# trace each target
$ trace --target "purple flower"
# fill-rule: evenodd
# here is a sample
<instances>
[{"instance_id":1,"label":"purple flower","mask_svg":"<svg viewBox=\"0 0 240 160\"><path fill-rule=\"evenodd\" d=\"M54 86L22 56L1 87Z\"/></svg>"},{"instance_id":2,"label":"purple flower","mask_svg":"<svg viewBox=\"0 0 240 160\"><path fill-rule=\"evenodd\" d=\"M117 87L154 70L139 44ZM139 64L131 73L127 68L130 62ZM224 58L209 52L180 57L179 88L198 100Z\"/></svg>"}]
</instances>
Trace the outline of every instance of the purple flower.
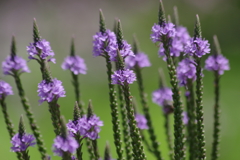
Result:
<instances>
[{"instance_id":1,"label":"purple flower","mask_svg":"<svg viewBox=\"0 0 240 160\"><path fill-rule=\"evenodd\" d=\"M161 26L158 24L154 24L151 31L152 31L151 38L151 39L154 43L159 42L163 42L163 36L166 36L166 38L172 38L174 37L176 32L175 27L176 26L172 23L166 23Z\"/></svg>"},{"instance_id":2,"label":"purple flower","mask_svg":"<svg viewBox=\"0 0 240 160\"><path fill-rule=\"evenodd\" d=\"M36 54L39 58L44 60L48 58L49 57L51 57L47 60L49 61L53 61L51 62L55 63L55 58L53 58L54 54L54 53L51 48L50 43L44 39L41 40L35 43L30 43L29 47L28 45L27 47L27 51L29 55L28 59L37 59L36 56Z\"/></svg>"},{"instance_id":3,"label":"purple flower","mask_svg":"<svg viewBox=\"0 0 240 160\"><path fill-rule=\"evenodd\" d=\"M33 146L37 143L34 142L35 140L34 136L30 134L26 134L26 133L21 136L20 137L19 133L18 133L13 136L11 141L12 145L11 150L14 152L18 152L25 151L29 146Z\"/></svg>"},{"instance_id":4,"label":"purple flower","mask_svg":"<svg viewBox=\"0 0 240 160\"><path fill-rule=\"evenodd\" d=\"M62 85L62 83L59 79L58 81L56 78L51 81L52 82L46 82L48 81L44 80L42 82L38 84L38 91L37 89L38 95L40 98L39 102L40 104L45 101L49 102L53 102L51 101L56 100L61 97L65 97L65 93L64 89Z\"/></svg>"},{"instance_id":5,"label":"purple flower","mask_svg":"<svg viewBox=\"0 0 240 160\"><path fill-rule=\"evenodd\" d=\"M93 37L93 56L101 56L105 55L102 53L107 52L111 52L111 50L116 50L117 40L116 42L116 37L115 33L109 30L105 30L107 31L105 33L99 32L96 33Z\"/></svg>"},{"instance_id":6,"label":"purple flower","mask_svg":"<svg viewBox=\"0 0 240 160\"><path fill-rule=\"evenodd\" d=\"M185 86L187 84L187 80L190 79L194 81L196 80L196 68L195 64L196 65L194 61L188 58L187 58L185 59L184 59L180 62L179 63L177 69L177 76L180 83L180 86Z\"/></svg>"},{"instance_id":7,"label":"purple flower","mask_svg":"<svg viewBox=\"0 0 240 160\"><path fill-rule=\"evenodd\" d=\"M131 56L127 57L126 56L125 63L127 67L127 68L131 69L135 67L136 65L140 67L140 68L147 67L151 66L151 64L149 60L147 55L143 53L137 53L139 54L135 54L135 57Z\"/></svg>"},{"instance_id":8,"label":"purple flower","mask_svg":"<svg viewBox=\"0 0 240 160\"><path fill-rule=\"evenodd\" d=\"M83 59L77 55L73 56L67 56L62 64L62 69L66 70L70 70L72 72L76 75L81 74L86 74L86 69L87 71L86 63L85 65L84 59Z\"/></svg>"},{"instance_id":9,"label":"purple flower","mask_svg":"<svg viewBox=\"0 0 240 160\"><path fill-rule=\"evenodd\" d=\"M123 45L123 46L121 50L119 50L120 55L124 58L129 57L127 56L135 57L135 56L131 48L131 45L127 43L128 42L124 40L122 41ZM117 44L113 45L112 45L110 49L111 50L106 51L109 53L110 59L111 61L115 61L117 60L117 56L118 46Z\"/></svg>"},{"instance_id":10,"label":"purple flower","mask_svg":"<svg viewBox=\"0 0 240 160\"><path fill-rule=\"evenodd\" d=\"M0 99L8 95L13 95L12 87L7 83L4 81L0 80Z\"/></svg>"},{"instance_id":11,"label":"purple flower","mask_svg":"<svg viewBox=\"0 0 240 160\"><path fill-rule=\"evenodd\" d=\"M93 140L94 140L100 137L99 136L98 134L100 131L101 130L100 127L103 126L103 122L95 115L92 116L88 119L86 115L82 116L84 117L78 119L78 120L74 122L70 120L68 124L67 123L67 128L70 133L70 134L74 136L74 135L78 134L84 137L87 137Z\"/></svg>"},{"instance_id":12,"label":"purple flower","mask_svg":"<svg viewBox=\"0 0 240 160\"><path fill-rule=\"evenodd\" d=\"M175 57L179 57L181 52L183 51L183 46L181 42L182 41L177 40L174 38L171 43L170 48L170 56ZM159 49L159 56L164 58L162 59L165 61L166 61L166 57L167 58L165 54L165 50L162 43L161 42Z\"/></svg>"},{"instance_id":13,"label":"purple flower","mask_svg":"<svg viewBox=\"0 0 240 160\"><path fill-rule=\"evenodd\" d=\"M182 44L184 46L189 42L191 38L188 32L186 27L181 26L177 26L176 29L176 34L175 38L179 40Z\"/></svg>"},{"instance_id":14,"label":"purple flower","mask_svg":"<svg viewBox=\"0 0 240 160\"><path fill-rule=\"evenodd\" d=\"M17 72L21 73L26 72L30 72L29 68L28 68L26 60L25 60L22 58L18 56L9 56L5 59L6 60L2 62L2 66L3 72L5 75L9 75L16 71Z\"/></svg>"},{"instance_id":15,"label":"purple flower","mask_svg":"<svg viewBox=\"0 0 240 160\"><path fill-rule=\"evenodd\" d=\"M218 71L218 74L221 75L223 74L225 70L230 70L228 59L226 59L223 55L219 54L220 55L212 55L207 58L205 62L205 69L211 71Z\"/></svg>"},{"instance_id":16,"label":"purple flower","mask_svg":"<svg viewBox=\"0 0 240 160\"><path fill-rule=\"evenodd\" d=\"M53 151L56 155L61 156L63 155L63 152L67 152L74 153L79 146L79 144L77 142L72 136L68 135L66 138L60 137L62 136L58 136L54 139L53 150Z\"/></svg>"},{"instance_id":17,"label":"purple flower","mask_svg":"<svg viewBox=\"0 0 240 160\"><path fill-rule=\"evenodd\" d=\"M185 47L184 53L185 52L187 54L189 54L191 56L195 56L199 57L199 58L208 53L210 53L210 45L207 40L205 40L201 38L196 38L196 39L195 41L192 37L191 39L187 44Z\"/></svg>"},{"instance_id":18,"label":"purple flower","mask_svg":"<svg viewBox=\"0 0 240 160\"><path fill-rule=\"evenodd\" d=\"M131 70L127 69L125 70L121 70L115 71L113 75L111 76L112 80L112 84L116 84L123 85L126 84L124 83L131 84L135 81L136 81L136 76L134 72Z\"/></svg>"},{"instance_id":19,"label":"purple flower","mask_svg":"<svg viewBox=\"0 0 240 160\"><path fill-rule=\"evenodd\" d=\"M171 89L167 87L163 87L159 89L154 91L152 94L152 101L157 104L161 106L163 106L167 103L165 102L172 101L172 94L173 94Z\"/></svg>"},{"instance_id":20,"label":"purple flower","mask_svg":"<svg viewBox=\"0 0 240 160\"><path fill-rule=\"evenodd\" d=\"M135 119L137 123L138 128L141 129L148 129L147 120L144 115L138 114L136 114L135 117Z\"/></svg>"},{"instance_id":21,"label":"purple flower","mask_svg":"<svg viewBox=\"0 0 240 160\"><path fill-rule=\"evenodd\" d=\"M182 114L183 118L182 116L183 124L187 125L189 120L187 113L188 112L183 112Z\"/></svg>"}]
</instances>

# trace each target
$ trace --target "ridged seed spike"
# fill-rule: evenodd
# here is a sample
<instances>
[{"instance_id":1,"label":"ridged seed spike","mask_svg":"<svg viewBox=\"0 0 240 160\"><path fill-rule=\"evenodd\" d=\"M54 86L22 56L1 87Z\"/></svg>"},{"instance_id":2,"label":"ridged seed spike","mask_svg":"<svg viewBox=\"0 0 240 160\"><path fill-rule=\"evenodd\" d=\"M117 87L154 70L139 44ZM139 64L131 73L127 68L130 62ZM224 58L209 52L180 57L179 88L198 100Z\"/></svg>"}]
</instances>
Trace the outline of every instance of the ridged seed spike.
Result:
<instances>
[{"instance_id":1,"label":"ridged seed spike","mask_svg":"<svg viewBox=\"0 0 240 160\"><path fill-rule=\"evenodd\" d=\"M173 11L174 9L173 21L174 19L174 24L177 26L179 26L179 19L178 10L177 6L174 6Z\"/></svg>"},{"instance_id":2,"label":"ridged seed spike","mask_svg":"<svg viewBox=\"0 0 240 160\"><path fill-rule=\"evenodd\" d=\"M119 19L115 18L114 23L113 31L115 34L116 36L117 34L117 32L118 20Z\"/></svg>"},{"instance_id":3,"label":"ridged seed spike","mask_svg":"<svg viewBox=\"0 0 240 160\"><path fill-rule=\"evenodd\" d=\"M16 56L16 44L15 37L13 34L11 44L11 53L10 53L12 58Z\"/></svg>"},{"instance_id":4,"label":"ridged seed spike","mask_svg":"<svg viewBox=\"0 0 240 160\"><path fill-rule=\"evenodd\" d=\"M120 53L118 49L117 51L117 70L120 70L118 69L123 70L124 68L124 62L123 58Z\"/></svg>"},{"instance_id":5,"label":"ridged seed spike","mask_svg":"<svg viewBox=\"0 0 240 160\"><path fill-rule=\"evenodd\" d=\"M213 42L214 49L213 50L213 54L218 55L222 54L221 53L221 50L220 45L218 39L216 35L213 36L214 44Z\"/></svg>"},{"instance_id":6,"label":"ridged seed spike","mask_svg":"<svg viewBox=\"0 0 240 160\"><path fill-rule=\"evenodd\" d=\"M133 35L133 51L135 55L139 53L139 45L136 35Z\"/></svg>"},{"instance_id":7,"label":"ridged seed spike","mask_svg":"<svg viewBox=\"0 0 240 160\"><path fill-rule=\"evenodd\" d=\"M164 7L162 1L163 0L160 0L159 6L158 19L158 23L159 25L163 25L166 21Z\"/></svg>"},{"instance_id":8,"label":"ridged seed spike","mask_svg":"<svg viewBox=\"0 0 240 160\"><path fill-rule=\"evenodd\" d=\"M100 29L99 27L100 31L100 32L105 33L106 31L105 19L101 9L99 9L99 13L100 19L99 24L100 22Z\"/></svg>"},{"instance_id":9,"label":"ridged seed spike","mask_svg":"<svg viewBox=\"0 0 240 160\"><path fill-rule=\"evenodd\" d=\"M78 102L76 101L74 106L73 119L75 121L76 121L81 117L80 112L80 110L78 106Z\"/></svg>"},{"instance_id":10,"label":"ridged seed spike","mask_svg":"<svg viewBox=\"0 0 240 160\"><path fill-rule=\"evenodd\" d=\"M19 127L18 131L20 139L21 139L21 138L25 133L25 128L23 120L23 115L21 115L20 118L19 122L19 126L18 129Z\"/></svg>"},{"instance_id":11,"label":"ridged seed spike","mask_svg":"<svg viewBox=\"0 0 240 160\"><path fill-rule=\"evenodd\" d=\"M159 87L162 88L165 86L166 86L165 78L164 73L162 68L160 68L158 69L159 73Z\"/></svg>"},{"instance_id":12,"label":"ridged seed spike","mask_svg":"<svg viewBox=\"0 0 240 160\"><path fill-rule=\"evenodd\" d=\"M108 142L106 142L106 144L104 154L104 160L110 160L111 158L110 151L110 147Z\"/></svg>"},{"instance_id":13,"label":"ridged seed spike","mask_svg":"<svg viewBox=\"0 0 240 160\"><path fill-rule=\"evenodd\" d=\"M40 35L36 20L34 17L33 26L33 37L34 43L38 42L41 38Z\"/></svg>"},{"instance_id":14,"label":"ridged seed spike","mask_svg":"<svg viewBox=\"0 0 240 160\"><path fill-rule=\"evenodd\" d=\"M198 15L196 15L196 21L194 31L194 39L199 38L203 37L202 36L202 32L201 29L200 20Z\"/></svg>"},{"instance_id":15,"label":"ridged seed spike","mask_svg":"<svg viewBox=\"0 0 240 160\"><path fill-rule=\"evenodd\" d=\"M72 37L71 42L71 47L70 54L71 56L75 56L75 50L74 37Z\"/></svg>"},{"instance_id":16,"label":"ridged seed spike","mask_svg":"<svg viewBox=\"0 0 240 160\"><path fill-rule=\"evenodd\" d=\"M94 112L93 114L93 108L91 100L89 100L87 112L87 119L89 119L93 116Z\"/></svg>"},{"instance_id":17,"label":"ridged seed spike","mask_svg":"<svg viewBox=\"0 0 240 160\"><path fill-rule=\"evenodd\" d=\"M64 116L61 116L60 120L61 126L61 135L64 139L65 138L69 135L68 134L66 126L66 122Z\"/></svg>"},{"instance_id":18,"label":"ridged seed spike","mask_svg":"<svg viewBox=\"0 0 240 160\"><path fill-rule=\"evenodd\" d=\"M122 43L123 37L123 33L122 29L121 22L122 21L118 20L117 27L117 42L119 50L121 50L123 46L123 41Z\"/></svg>"}]
</instances>

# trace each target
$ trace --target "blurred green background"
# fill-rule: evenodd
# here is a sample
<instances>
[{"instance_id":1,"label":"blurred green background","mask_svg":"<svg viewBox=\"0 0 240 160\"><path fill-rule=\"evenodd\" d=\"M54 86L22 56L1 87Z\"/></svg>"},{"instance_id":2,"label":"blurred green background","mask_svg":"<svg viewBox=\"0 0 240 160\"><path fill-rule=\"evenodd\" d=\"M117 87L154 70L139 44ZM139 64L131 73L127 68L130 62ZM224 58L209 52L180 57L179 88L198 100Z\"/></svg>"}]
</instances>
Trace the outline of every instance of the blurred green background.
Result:
<instances>
[{"instance_id":1,"label":"blurred green background","mask_svg":"<svg viewBox=\"0 0 240 160\"><path fill-rule=\"evenodd\" d=\"M99 7L103 10L106 20L107 28L112 29L115 17L121 19L125 39L132 44L132 35L136 34L140 42L141 50L148 54L152 64L152 66L143 70L144 82L150 107L150 110L164 159L169 159L164 128L163 127L164 123L161 108L151 102L151 94L158 86L158 68L161 67L167 72L165 63L157 54L157 47L150 41L151 26L157 22L158 6L158 0L132 0L94 0L90 1L78 0L54 0L50 1L44 0L30 0L14 1L0 0L0 45L1 51L0 58L1 62L10 52L10 44L12 34L16 36L18 54L27 59L26 47L32 40L32 20L36 17L41 36L50 42L52 48L56 55L57 61L55 65L51 64L52 75L63 81L67 97L59 99L61 110L67 120L72 118L72 112L74 104L74 94L69 71L63 71L60 66L65 56L69 55L71 36L75 35L76 53L85 59L88 69L87 75L80 75L82 98L86 106L89 99L93 99L92 100L96 114L104 121L104 125L100 134L99 145L101 155L102 155L106 141L110 142L113 157L116 157L113 141L109 102L105 62L103 58L99 57L95 58L92 55L92 37L98 30L99 17L98 13ZM240 25L240 4L238 0L164 0L166 14L173 14L173 6L178 6L180 18L180 23L188 28L191 35L193 34L193 29L195 21L195 15L199 14L201 22L203 36L212 42L212 37L215 33L219 39L223 53L230 61L231 70L226 72L221 79L221 122L222 124L220 149L221 160L240 160L240 127L239 123L240 119L239 115L240 111L239 105L240 101L239 92L240 87L239 78L239 62L240 58L239 47L240 41L239 37ZM37 85L41 80L39 65L34 61L29 61L29 66L31 70L31 74L24 74L21 76L26 93L29 98L35 116L38 123L49 154L51 155L53 160L57 160L61 158L52 155L51 146L55 137L50 119L50 114L46 103L38 105ZM206 145L208 159L210 158L212 138L213 114L213 74L204 70L204 109ZM0 75L2 79L10 83L13 87L15 95L6 98L9 112L16 129L20 115L25 115L12 77ZM11 146L2 113L0 113L0 151L1 159L8 160L16 159L15 153L10 152ZM132 92L138 103L139 110L141 110L136 82L131 87ZM31 158L35 160L41 159L36 147L30 149ZM27 132L32 132L29 128L27 119L24 116ZM88 159L85 146L84 144L84 159ZM147 153L148 160L154 160L151 154Z\"/></svg>"}]
</instances>

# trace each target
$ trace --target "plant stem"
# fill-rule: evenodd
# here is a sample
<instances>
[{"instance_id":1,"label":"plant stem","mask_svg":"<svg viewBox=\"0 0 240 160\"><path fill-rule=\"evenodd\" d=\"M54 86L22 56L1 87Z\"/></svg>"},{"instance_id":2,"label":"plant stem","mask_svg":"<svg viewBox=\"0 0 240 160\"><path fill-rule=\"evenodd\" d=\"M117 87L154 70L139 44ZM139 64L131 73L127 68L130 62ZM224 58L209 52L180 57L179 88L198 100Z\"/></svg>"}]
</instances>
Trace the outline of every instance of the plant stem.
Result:
<instances>
[{"instance_id":1,"label":"plant stem","mask_svg":"<svg viewBox=\"0 0 240 160\"><path fill-rule=\"evenodd\" d=\"M169 124L170 126L169 122L170 122L169 118L169 114L164 114L165 120L165 124L164 124L166 136L167 136L167 140L169 151L169 155L171 160L173 160L174 159L173 152L172 138L171 135L170 127Z\"/></svg>"}]
</instances>

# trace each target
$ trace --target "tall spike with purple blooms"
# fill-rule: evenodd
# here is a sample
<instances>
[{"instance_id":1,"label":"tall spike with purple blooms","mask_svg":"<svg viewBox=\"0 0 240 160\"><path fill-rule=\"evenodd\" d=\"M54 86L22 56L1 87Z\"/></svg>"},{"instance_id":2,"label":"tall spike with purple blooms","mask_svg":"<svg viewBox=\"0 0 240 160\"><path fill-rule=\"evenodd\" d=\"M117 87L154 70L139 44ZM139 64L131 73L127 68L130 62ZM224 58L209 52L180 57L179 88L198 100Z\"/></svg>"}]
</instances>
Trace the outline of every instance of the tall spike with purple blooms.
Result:
<instances>
[{"instance_id":1,"label":"tall spike with purple blooms","mask_svg":"<svg viewBox=\"0 0 240 160\"><path fill-rule=\"evenodd\" d=\"M220 132L220 107L219 103L220 93L219 85L220 81L220 78L223 74L225 70L229 70L230 69L228 61L221 53L221 51L217 36L215 34L213 38L214 42L213 44L214 48L213 53L211 56L209 56L205 62L205 69L209 70L214 72L214 77L215 77L214 81L215 93L214 115L214 120L213 135L213 139L211 157L212 160L217 160L219 156L219 152Z\"/></svg>"},{"instance_id":2,"label":"tall spike with purple blooms","mask_svg":"<svg viewBox=\"0 0 240 160\"><path fill-rule=\"evenodd\" d=\"M74 37L73 39L72 37L71 48L70 56L67 56L62 64L62 69L67 70L71 70L72 80L73 78L72 83L74 87L76 99L77 103L78 102L81 113L83 115L82 109L83 110L82 106L80 90L79 85L78 75L81 74L86 74L87 67L84 61L80 56L76 55L75 54Z\"/></svg>"},{"instance_id":3,"label":"tall spike with purple blooms","mask_svg":"<svg viewBox=\"0 0 240 160\"><path fill-rule=\"evenodd\" d=\"M139 52L138 42L137 41L136 37L134 37L133 45L133 49L135 56L136 57L127 57L125 60L127 66L135 70L137 79L140 96L143 109L143 112L145 116L144 118L138 118L136 117L136 121L138 122L137 120L142 120L143 123L146 116L146 122L145 128L142 124L142 127L139 129L146 128L148 128L148 132L151 140L151 146L153 151L156 158L156 159L160 160L162 159L160 150L159 149L159 143L158 143L156 135L154 131L154 126L153 128L151 117L149 112L149 108L146 97L146 94L144 90L143 80L141 70L141 68L148 67L151 65L149 60L146 54Z\"/></svg>"},{"instance_id":4,"label":"tall spike with purple blooms","mask_svg":"<svg viewBox=\"0 0 240 160\"><path fill-rule=\"evenodd\" d=\"M118 110L116 96L115 90L113 84L111 84L112 64L111 65L110 59L109 52L116 49L116 35L112 32L110 30L106 30L105 28L105 24L103 15L101 9L100 11L100 32L96 33L97 34L93 36L93 55L96 56L101 56L105 57L107 70L108 79L109 95L110 104L111 110L112 120L114 136L114 142L116 147L116 151L118 155L118 159L124 159L123 156L123 152L122 145L120 128Z\"/></svg>"},{"instance_id":5,"label":"tall spike with purple blooms","mask_svg":"<svg viewBox=\"0 0 240 160\"><path fill-rule=\"evenodd\" d=\"M35 141L35 139L33 135L25 133L25 128L23 123L23 119L22 116L21 116L19 124L19 128L18 133L13 136L11 141L12 145L11 150L14 152L21 152L22 156L24 160L30 160L30 156L28 154L28 147L33 146L36 144Z\"/></svg>"},{"instance_id":6,"label":"tall spike with purple blooms","mask_svg":"<svg viewBox=\"0 0 240 160\"><path fill-rule=\"evenodd\" d=\"M145 155L141 137L139 130L139 128L137 126L136 121L134 115L134 111L132 103L132 97L130 91L129 84L132 84L136 79L136 77L132 70L126 69L124 69L124 60L123 62L124 57L118 51L117 53L118 55L117 60L118 66L118 70L114 72L115 73L111 76L112 80L112 84L116 84L121 85L123 92L126 104L127 114L129 121L130 132L132 141L133 150L133 154L134 160L139 159L145 160L146 159L146 155ZM119 48L121 48L122 37L122 31L120 22L119 20L117 32L117 39Z\"/></svg>"},{"instance_id":7,"label":"tall spike with purple blooms","mask_svg":"<svg viewBox=\"0 0 240 160\"><path fill-rule=\"evenodd\" d=\"M173 94L174 108L174 134L175 138L174 143L175 144L174 149L174 153L175 159L182 159L185 157L184 136L183 128L182 115L183 110L182 107L182 103L180 99L180 94L179 89L177 84L178 82L176 76L176 71L174 63L170 53L170 50L172 39L175 35L175 28L173 24L171 23L166 23L162 1L160 0L159 15L158 17L159 21L158 25L155 24L152 29L152 33L151 38L154 43L158 42L162 42L164 50L165 50L165 54L171 82Z\"/></svg>"},{"instance_id":8,"label":"tall spike with purple blooms","mask_svg":"<svg viewBox=\"0 0 240 160\"><path fill-rule=\"evenodd\" d=\"M59 135L54 139L53 150L55 154L61 157L65 160L71 160L71 154L73 154L79 146L79 145L75 139L70 135L69 136L67 131L64 117L61 117L60 121L61 125L61 135Z\"/></svg>"},{"instance_id":9,"label":"tall spike with purple blooms","mask_svg":"<svg viewBox=\"0 0 240 160\"><path fill-rule=\"evenodd\" d=\"M4 118L10 138L12 138L15 134L15 133L12 122L10 118L7 110L7 106L5 102L5 100L6 96L14 94L13 93L12 88L9 84L4 81L0 80L0 105L1 105ZM22 160L22 154L20 152L16 152L18 160Z\"/></svg>"},{"instance_id":10,"label":"tall spike with purple blooms","mask_svg":"<svg viewBox=\"0 0 240 160\"><path fill-rule=\"evenodd\" d=\"M37 145L42 158L43 159L47 156L46 154L46 150L44 146L43 140L42 140L39 128L32 113L30 103L29 105L28 99L25 94L22 83L20 77L21 74L25 72L30 72L30 71L27 65L27 62L16 54L16 45L15 38L13 35L12 39L11 48L11 53L2 64L3 71L5 75L9 75L13 76L14 79L16 84L21 102L26 113L26 115L29 121L31 129L36 139Z\"/></svg>"}]
</instances>

